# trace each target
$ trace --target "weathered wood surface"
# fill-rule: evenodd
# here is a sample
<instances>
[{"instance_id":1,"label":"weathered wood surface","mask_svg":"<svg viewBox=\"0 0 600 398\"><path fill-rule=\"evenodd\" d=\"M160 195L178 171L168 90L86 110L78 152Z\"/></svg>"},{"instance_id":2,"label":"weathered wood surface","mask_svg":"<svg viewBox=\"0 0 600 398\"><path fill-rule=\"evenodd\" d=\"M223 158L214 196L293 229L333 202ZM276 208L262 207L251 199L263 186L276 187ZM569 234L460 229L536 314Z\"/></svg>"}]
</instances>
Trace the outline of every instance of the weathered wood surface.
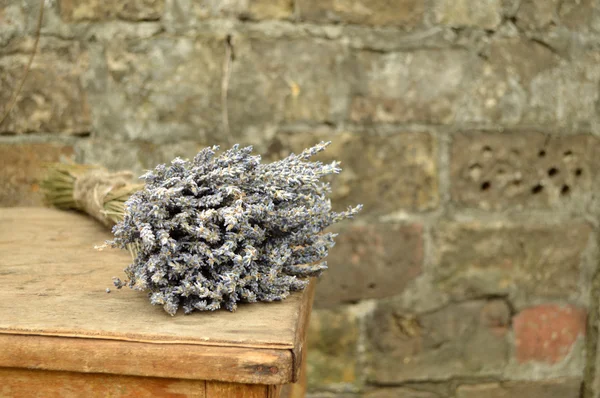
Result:
<instances>
[{"instance_id":1,"label":"weathered wood surface","mask_svg":"<svg viewBox=\"0 0 600 398\"><path fill-rule=\"evenodd\" d=\"M125 376L104 374L93 374L7 368L0 368L0 397L56 398L100 397L143 398L165 397L178 398L279 398L280 387L276 386L214 382L199 380L186 380L163 378L156 378Z\"/></svg>"},{"instance_id":2,"label":"weathered wood surface","mask_svg":"<svg viewBox=\"0 0 600 398\"><path fill-rule=\"evenodd\" d=\"M112 276L121 276L130 259L127 252L110 249L99 252L93 248L111 237L104 227L83 215L42 208L0 208L0 347L0 367L34 367L41 369L153 376L171 377L212 379L245 383L282 384L297 380L299 371L305 324L308 320L313 288L292 296L280 303L241 305L236 313L221 311L171 317L159 307L151 306L145 294L125 288L118 291L110 285ZM105 293L105 287L111 287L112 293ZM11 352L3 347L13 347Z\"/></svg>"}]
</instances>

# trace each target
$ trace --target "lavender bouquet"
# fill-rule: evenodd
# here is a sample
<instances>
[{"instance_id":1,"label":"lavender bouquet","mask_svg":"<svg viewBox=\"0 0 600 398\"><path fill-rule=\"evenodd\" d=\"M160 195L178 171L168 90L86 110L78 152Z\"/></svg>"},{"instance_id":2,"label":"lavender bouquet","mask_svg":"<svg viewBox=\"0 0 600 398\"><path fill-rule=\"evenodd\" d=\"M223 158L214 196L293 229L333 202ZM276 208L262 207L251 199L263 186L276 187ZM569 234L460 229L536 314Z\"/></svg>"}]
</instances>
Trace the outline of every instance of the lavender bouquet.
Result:
<instances>
[{"instance_id":1,"label":"lavender bouquet","mask_svg":"<svg viewBox=\"0 0 600 398\"><path fill-rule=\"evenodd\" d=\"M297 155L293 154L280 161L262 164L260 156L252 155L252 147L241 148L237 145L219 154L216 146L202 150L191 162L177 158L168 165L161 165L141 176L146 183L123 203L122 214L113 228L114 240L108 242L112 247L136 248L133 262L125 269L126 281L115 278L114 284L148 292L151 304L160 305L173 316L181 305L186 314L195 311L216 310L222 307L234 312L239 302L277 301L285 299L291 292L303 289L308 283L307 277L317 276L327 268L324 259L333 245L335 234L323 231L333 223L352 217L360 211L360 205L343 212L333 212L327 195L330 191L329 183L321 181L323 177L340 172L339 161L328 164L309 160L312 156L325 149L328 144L323 142Z\"/></svg>"}]
</instances>

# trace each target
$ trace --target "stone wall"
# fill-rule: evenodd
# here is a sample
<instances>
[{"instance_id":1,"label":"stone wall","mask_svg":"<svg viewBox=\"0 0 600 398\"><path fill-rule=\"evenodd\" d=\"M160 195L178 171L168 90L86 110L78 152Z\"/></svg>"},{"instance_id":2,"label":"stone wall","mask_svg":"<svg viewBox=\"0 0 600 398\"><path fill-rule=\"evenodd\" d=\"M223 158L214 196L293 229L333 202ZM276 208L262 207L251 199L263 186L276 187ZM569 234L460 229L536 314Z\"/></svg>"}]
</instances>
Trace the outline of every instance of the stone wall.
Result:
<instances>
[{"instance_id":1,"label":"stone wall","mask_svg":"<svg viewBox=\"0 0 600 398\"><path fill-rule=\"evenodd\" d=\"M323 139L334 141L323 159L341 159L345 170L334 184L334 202L340 207L359 202L366 206L360 219L339 227L342 233L330 257L331 270L320 281L310 332L309 377L312 397L500 398L504 397L567 398L600 396L600 349L597 338L600 291L598 236L600 172L600 0L174 0L47 0L38 52L15 108L0 127L0 204L7 206L40 204L38 189L39 167L43 162L64 159L104 164L113 169L130 168L137 172L177 156L190 156L205 145L235 141L252 145L268 159L276 159ZM39 0L4 0L0 2L0 109L5 108L34 46Z\"/></svg>"}]
</instances>

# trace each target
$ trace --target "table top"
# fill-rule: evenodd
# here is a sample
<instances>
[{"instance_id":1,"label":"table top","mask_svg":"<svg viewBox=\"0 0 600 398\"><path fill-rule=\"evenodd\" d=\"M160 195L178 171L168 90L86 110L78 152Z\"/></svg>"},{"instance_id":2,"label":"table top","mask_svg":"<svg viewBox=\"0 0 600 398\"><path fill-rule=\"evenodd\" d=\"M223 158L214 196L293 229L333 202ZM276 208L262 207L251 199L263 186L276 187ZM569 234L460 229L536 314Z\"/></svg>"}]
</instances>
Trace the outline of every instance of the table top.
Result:
<instances>
[{"instance_id":1,"label":"table top","mask_svg":"<svg viewBox=\"0 0 600 398\"><path fill-rule=\"evenodd\" d=\"M159 306L152 306L145 293L125 288L118 290L112 286L112 276L124 277L123 269L132 261L128 252L114 249L99 251L93 248L111 237L110 232L94 220L78 213L41 208L0 208L0 345L13 347L0 356L0 366L25 367L37 366L46 369L208 379L267 384L282 384L295 380L301 358L302 344L310 311L314 282L305 291L294 294L284 301L275 303L241 304L237 311L195 312L190 315L179 313L172 318ZM196 370L204 361L211 370Z\"/></svg>"}]
</instances>

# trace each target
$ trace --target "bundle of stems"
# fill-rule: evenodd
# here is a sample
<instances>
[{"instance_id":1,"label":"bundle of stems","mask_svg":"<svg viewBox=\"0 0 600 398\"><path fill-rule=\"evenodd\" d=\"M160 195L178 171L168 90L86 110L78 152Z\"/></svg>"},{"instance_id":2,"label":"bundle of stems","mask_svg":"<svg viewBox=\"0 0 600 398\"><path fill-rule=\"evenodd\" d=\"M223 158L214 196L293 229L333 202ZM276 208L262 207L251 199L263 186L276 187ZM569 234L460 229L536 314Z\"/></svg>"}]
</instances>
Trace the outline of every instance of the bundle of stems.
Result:
<instances>
[{"instance_id":1,"label":"bundle of stems","mask_svg":"<svg viewBox=\"0 0 600 398\"><path fill-rule=\"evenodd\" d=\"M131 172L122 172L112 173L100 166L93 165L56 163L46 164L46 175L41 184L42 191L47 204L62 210L75 210L84 212L100 221L106 226L111 227L123 219L124 211L124 204L134 192L141 190L145 184L133 183ZM132 245L129 250L133 256L136 251Z\"/></svg>"}]
</instances>

